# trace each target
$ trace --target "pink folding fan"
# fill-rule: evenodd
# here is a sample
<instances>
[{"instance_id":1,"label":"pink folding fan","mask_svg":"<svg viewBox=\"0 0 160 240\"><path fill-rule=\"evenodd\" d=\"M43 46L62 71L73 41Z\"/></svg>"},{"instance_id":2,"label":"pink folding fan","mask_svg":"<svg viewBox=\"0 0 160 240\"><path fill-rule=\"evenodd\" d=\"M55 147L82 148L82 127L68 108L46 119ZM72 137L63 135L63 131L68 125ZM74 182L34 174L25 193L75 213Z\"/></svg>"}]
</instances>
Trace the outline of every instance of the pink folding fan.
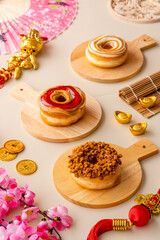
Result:
<instances>
[{"instance_id":1,"label":"pink folding fan","mask_svg":"<svg viewBox=\"0 0 160 240\"><path fill-rule=\"evenodd\" d=\"M18 51L20 48L20 42L21 40L19 36L21 34L27 34L30 29L35 29L39 31L41 36L44 36L51 40L65 30L72 22L75 16L77 9L77 4L76 0L0 0L0 54L12 53Z\"/></svg>"}]
</instances>

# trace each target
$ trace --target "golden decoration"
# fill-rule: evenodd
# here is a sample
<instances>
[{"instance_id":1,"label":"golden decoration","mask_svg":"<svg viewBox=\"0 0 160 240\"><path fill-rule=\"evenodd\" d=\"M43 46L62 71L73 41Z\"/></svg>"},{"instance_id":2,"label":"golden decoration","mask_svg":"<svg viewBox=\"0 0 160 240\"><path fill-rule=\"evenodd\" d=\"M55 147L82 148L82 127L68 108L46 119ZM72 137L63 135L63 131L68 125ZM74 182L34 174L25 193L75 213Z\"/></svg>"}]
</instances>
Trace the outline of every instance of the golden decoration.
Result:
<instances>
[{"instance_id":1,"label":"golden decoration","mask_svg":"<svg viewBox=\"0 0 160 240\"><path fill-rule=\"evenodd\" d=\"M24 145L21 141L17 140L11 140L7 141L4 145L4 147L6 150L7 151L10 153L17 153L21 152L24 148Z\"/></svg>"},{"instance_id":2,"label":"golden decoration","mask_svg":"<svg viewBox=\"0 0 160 240\"><path fill-rule=\"evenodd\" d=\"M141 135L145 133L147 127L147 123L145 122L139 122L141 123L137 123L133 125L132 125L129 127L132 134L136 136L139 135Z\"/></svg>"},{"instance_id":3,"label":"golden decoration","mask_svg":"<svg viewBox=\"0 0 160 240\"><path fill-rule=\"evenodd\" d=\"M9 58L8 63L8 67L7 69L3 69L5 68L0 69L0 75L1 79L0 84L2 84L6 81L11 78L12 74L12 71L14 71L13 76L14 79L16 79L20 78L22 71L22 69L28 69L33 68L34 70L38 69L38 64L35 57L43 47L43 40L48 40L45 38L41 38L38 31L33 29L31 29L27 35L21 35L22 39L21 44L21 53L18 55L13 56Z\"/></svg>"},{"instance_id":4,"label":"golden decoration","mask_svg":"<svg viewBox=\"0 0 160 240\"><path fill-rule=\"evenodd\" d=\"M132 117L132 115L131 114L119 111L115 111L114 114L115 117L118 122L122 124L126 124L129 123Z\"/></svg>"},{"instance_id":5,"label":"golden decoration","mask_svg":"<svg viewBox=\"0 0 160 240\"><path fill-rule=\"evenodd\" d=\"M3 146L1 149L0 147L0 160L5 161L10 161L16 158L17 156L17 154L15 153L10 153L7 151L6 150Z\"/></svg>"},{"instance_id":6,"label":"golden decoration","mask_svg":"<svg viewBox=\"0 0 160 240\"><path fill-rule=\"evenodd\" d=\"M149 97L142 97L144 98L140 97L139 99L141 106L145 108L149 108L155 105L157 98L156 96L151 96Z\"/></svg>"},{"instance_id":7,"label":"golden decoration","mask_svg":"<svg viewBox=\"0 0 160 240\"><path fill-rule=\"evenodd\" d=\"M125 231L130 229L133 225L133 223L128 221L127 219L113 219L113 230L120 231Z\"/></svg>"},{"instance_id":8,"label":"golden decoration","mask_svg":"<svg viewBox=\"0 0 160 240\"><path fill-rule=\"evenodd\" d=\"M30 160L23 160L19 162L18 162L16 166L16 169L19 174L25 175L29 175L33 173L37 170L37 165L34 161Z\"/></svg>"},{"instance_id":9,"label":"golden decoration","mask_svg":"<svg viewBox=\"0 0 160 240\"><path fill-rule=\"evenodd\" d=\"M145 196L141 194L140 196L139 194L135 200L135 203L138 204L142 204L146 206L149 210L151 214L156 214L160 213L160 194L159 193L155 194L149 194Z\"/></svg>"}]
</instances>

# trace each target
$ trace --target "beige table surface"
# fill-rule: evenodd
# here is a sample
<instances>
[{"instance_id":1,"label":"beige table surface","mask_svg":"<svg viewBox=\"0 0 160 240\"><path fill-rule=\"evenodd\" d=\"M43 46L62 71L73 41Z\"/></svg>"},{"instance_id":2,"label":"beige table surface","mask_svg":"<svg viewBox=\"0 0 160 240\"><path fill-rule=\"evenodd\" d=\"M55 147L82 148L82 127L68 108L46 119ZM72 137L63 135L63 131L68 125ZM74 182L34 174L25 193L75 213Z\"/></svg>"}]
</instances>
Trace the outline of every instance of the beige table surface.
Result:
<instances>
[{"instance_id":1,"label":"beige table surface","mask_svg":"<svg viewBox=\"0 0 160 240\"><path fill-rule=\"evenodd\" d=\"M0 161L0 167L4 167L10 176L16 178L19 185L24 185L29 182L29 188L36 193L36 202L41 209L46 209L59 204L67 206L70 214L74 220L72 227L62 232L62 236L64 240L86 240L88 234L92 226L99 220L106 218L126 218L130 209L134 204L134 199L136 195L126 202L118 206L104 209L91 209L78 206L71 203L64 199L56 190L53 183L52 174L54 164L59 155L64 151L72 146L92 140L99 141L104 141L127 147L144 137L148 138L160 148L160 114L157 115L147 120L126 104L118 97L118 90L124 86L142 78L147 75L158 71L160 67L160 23L142 25L123 22L115 18L107 11L107 0L79 0L78 4L79 8L76 18L72 25L62 34L55 39L46 44L37 58L40 68L36 71L30 70L24 71L20 80L9 80L3 89L0 90L0 146L8 139L18 139L24 142L25 146L25 150L14 160L10 162L4 162ZM95 132L86 138L76 142L68 143L50 143L39 140L33 137L26 132L21 123L20 114L22 103L12 98L9 94L10 89L21 81L25 82L38 90L42 90L56 85L69 84L77 86L97 98L101 105L103 110L103 116L101 124ZM121 37L129 41L142 35L147 34L156 39L159 44L155 47L145 51L145 63L141 72L135 77L127 81L119 83L106 84L91 82L80 77L73 71L70 65L70 56L71 52L78 44L101 34L116 35ZM135 227L132 231L124 232L115 232L111 231L104 234L98 239L131 240L138 239L142 240L159 239L160 233L160 216L154 216L147 226L140 228ZM160 155L158 154L141 162L143 173L142 183L137 193L147 194L148 193L155 193L160 187ZM127 125L121 125L116 122L113 116L114 110L121 110L130 112L133 116L133 122L147 121L148 125L148 129L145 135L136 137L131 135ZM37 163L38 169L35 174L28 176L23 176L18 174L15 169L16 163L23 159L32 159ZM0 56L0 66L5 67L9 55Z\"/></svg>"}]
</instances>

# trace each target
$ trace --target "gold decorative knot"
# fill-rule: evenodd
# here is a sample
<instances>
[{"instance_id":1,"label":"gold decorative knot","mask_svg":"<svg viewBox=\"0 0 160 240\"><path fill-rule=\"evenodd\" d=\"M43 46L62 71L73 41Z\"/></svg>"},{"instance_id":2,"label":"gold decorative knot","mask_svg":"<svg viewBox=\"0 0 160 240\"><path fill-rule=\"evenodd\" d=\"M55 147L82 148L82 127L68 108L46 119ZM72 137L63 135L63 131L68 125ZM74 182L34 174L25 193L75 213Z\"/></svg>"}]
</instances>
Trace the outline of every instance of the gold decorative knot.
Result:
<instances>
[{"instance_id":1,"label":"gold decorative knot","mask_svg":"<svg viewBox=\"0 0 160 240\"><path fill-rule=\"evenodd\" d=\"M133 225L134 224L130 222L126 219L113 219L113 230L120 231L125 231L130 229Z\"/></svg>"},{"instance_id":2,"label":"gold decorative knot","mask_svg":"<svg viewBox=\"0 0 160 240\"><path fill-rule=\"evenodd\" d=\"M137 196L137 198L135 200L136 204L142 204L146 206L150 211L151 214L156 214L160 213L160 194L158 193L156 194L149 194L145 196L141 194Z\"/></svg>"}]
</instances>

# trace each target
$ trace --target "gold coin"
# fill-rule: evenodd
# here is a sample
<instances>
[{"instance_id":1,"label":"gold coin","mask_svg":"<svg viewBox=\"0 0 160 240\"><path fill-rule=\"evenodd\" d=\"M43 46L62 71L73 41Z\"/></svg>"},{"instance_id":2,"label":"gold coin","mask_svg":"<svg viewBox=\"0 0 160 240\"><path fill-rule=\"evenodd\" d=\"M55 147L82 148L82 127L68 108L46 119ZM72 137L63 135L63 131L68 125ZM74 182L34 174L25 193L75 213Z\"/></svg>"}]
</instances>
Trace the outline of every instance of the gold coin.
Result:
<instances>
[{"instance_id":1,"label":"gold coin","mask_svg":"<svg viewBox=\"0 0 160 240\"><path fill-rule=\"evenodd\" d=\"M18 173L24 175L28 175L34 173L37 169L37 165L34 161L30 160L23 160L19 162L18 162L16 166L16 169Z\"/></svg>"},{"instance_id":2,"label":"gold coin","mask_svg":"<svg viewBox=\"0 0 160 240\"><path fill-rule=\"evenodd\" d=\"M18 153L22 151L24 149L24 145L21 141L17 140L10 140L8 141L4 144L4 148L10 153Z\"/></svg>"},{"instance_id":3,"label":"gold coin","mask_svg":"<svg viewBox=\"0 0 160 240\"><path fill-rule=\"evenodd\" d=\"M0 160L5 161L10 161L16 158L17 156L17 154L15 153L11 153L7 152L5 148L3 147L1 148L0 149Z\"/></svg>"}]
</instances>

